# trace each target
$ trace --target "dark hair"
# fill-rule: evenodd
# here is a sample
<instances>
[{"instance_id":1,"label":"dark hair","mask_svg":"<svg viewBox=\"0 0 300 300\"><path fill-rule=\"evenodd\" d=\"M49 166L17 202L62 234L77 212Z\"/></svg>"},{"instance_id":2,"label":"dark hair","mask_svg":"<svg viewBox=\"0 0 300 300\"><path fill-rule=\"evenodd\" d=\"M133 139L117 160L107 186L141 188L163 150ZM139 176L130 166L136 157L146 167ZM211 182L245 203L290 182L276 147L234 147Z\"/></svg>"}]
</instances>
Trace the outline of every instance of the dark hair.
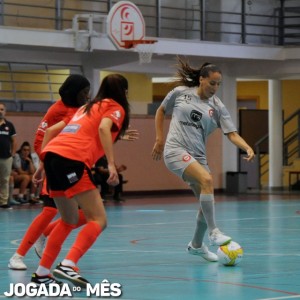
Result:
<instances>
[{"instance_id":1,"label":"dark hair","mask_svg":"<svg viewBox=\"0 0 300 300\"><path fill-rule=\"evenodd\" d=\"M31 150L31 146L29 142L27 141L25 141L21 144L20 148L16 151L16 153L20 154L23 148L26 147L30 147ZM31 152L29 156L31 157Z\"/></svg>"},{"instance_id":2,"label":"dark hair","mask_svg":"<svg viewBox=\"0 0 300 300\"><path fill-rule=\"evenodd\" d=\"M93 100L89 102L86 106L85 111L89 114L92 106L96 103L100 102L104 99L112 99L121 105L125 111L125 115L121 130L118 136L123 135L127 129L129 125L129 114L130 110L129 105L126 94L128 89L128 82L126 78L119 74L112 74L107 76L103 79L97 94Z\"/></svg>"},{"instance_id":3,"label":"dark hair","mask_svg":"<svg viewBox=\"0 0 300 300\"><path fill-rule=\"evenodd\" d=\"M209 77L209 73L212 72L217 72L221 74L222 74L221 70L215 65L207 62L202 65L199 69L195 69L190 66L187 61L182 60L180 57L177 57L178 63L178 68L177 72L175 76L175 82L176 82L182 85L190 87L199 86L200 82L199 81L200 76L204 77L205 78Z\"/></svg>"},{"instance_id":4,"label":"dark hair","mask_svg":"<svg viewBox=\"0 0 300 300\"><path fill-rule=\"evenodd\" d=\"M67 77L67 78L61 86L59 90L59 93L64 104L69 107L78 107L82 106L82 102L77 100L77 97L80 92L84 89L88 87L90 87L90 83L87 78L81 75L77 74L72 74Z\"/></svg>"}]
</instances>

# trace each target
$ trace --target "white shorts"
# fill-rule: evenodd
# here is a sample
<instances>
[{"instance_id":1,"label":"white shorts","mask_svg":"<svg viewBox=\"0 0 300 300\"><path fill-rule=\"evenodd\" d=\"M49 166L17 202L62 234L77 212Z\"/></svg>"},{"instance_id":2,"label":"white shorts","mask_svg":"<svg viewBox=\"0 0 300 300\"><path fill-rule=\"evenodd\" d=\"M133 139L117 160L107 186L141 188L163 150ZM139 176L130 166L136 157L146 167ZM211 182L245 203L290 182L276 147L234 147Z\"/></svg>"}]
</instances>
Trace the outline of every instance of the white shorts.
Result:
<instances>
[{"instance_id":1,"label":"white shorts","mask_svg":"<svg viewBox=\"0 0 300 300\"><path fill-rule=\"evenodd\" d=\"M172 172L181 178L183 178L183 175L186 168L192 163L196 161L204 167L210 172L208 165L196 159L183 149L178 148L172 150L164 151L164 161L167 168Z\"/></svg>"}]
</instances>

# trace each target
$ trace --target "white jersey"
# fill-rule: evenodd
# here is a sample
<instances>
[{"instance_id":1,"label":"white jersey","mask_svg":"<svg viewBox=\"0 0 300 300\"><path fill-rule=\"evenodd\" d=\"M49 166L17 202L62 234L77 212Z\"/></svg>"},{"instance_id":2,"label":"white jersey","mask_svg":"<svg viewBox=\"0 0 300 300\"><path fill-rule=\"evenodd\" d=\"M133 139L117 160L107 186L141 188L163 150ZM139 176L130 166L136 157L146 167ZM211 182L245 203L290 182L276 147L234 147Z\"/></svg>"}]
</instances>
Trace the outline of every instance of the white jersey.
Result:
<instances>
[{"instance_id":1,"label":"white jersey","mask_svg":"<svg viewBox=\"0 0 300 300\"><path fill-rule=\"evenodd\" d=\"M197 93L197 87L193 87L179 86L172 90L165 98L162 103L166 113L172 112L172 118L166 142L165 144L164 155L168 155L175 150L182 149L186 150L189 154L202 164L207 164L206 157L206 143L208 135L218 128L221 128L224 134L236 131L237 130L233 123L228 111L219 98L215 95L206 100L202 100Z\"/></svg>"}]
</instances>

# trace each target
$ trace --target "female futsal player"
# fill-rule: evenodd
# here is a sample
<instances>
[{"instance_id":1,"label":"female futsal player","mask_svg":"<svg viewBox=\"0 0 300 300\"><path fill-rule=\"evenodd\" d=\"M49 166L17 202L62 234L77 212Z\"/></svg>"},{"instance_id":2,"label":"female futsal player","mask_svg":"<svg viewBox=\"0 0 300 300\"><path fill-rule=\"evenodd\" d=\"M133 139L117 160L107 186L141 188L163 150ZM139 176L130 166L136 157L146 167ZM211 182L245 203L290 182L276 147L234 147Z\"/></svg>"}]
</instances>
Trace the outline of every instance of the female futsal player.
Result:
<instances>
[{"instance_id":1,"label":"female futsal player","mask_svg":"<svg viewBox=\"0 0 300 300\"><path fill-rule=\"evenodd\" d=\"M61 220L55 227L50 234L38 268L32 276L31 281L37 284L45 284L58 283L50 273L50 269L60 251L62 244L78 221L78 205L82 209L87 222L78 234L74 243L66 257L55 269L53 273L56 278L68 280L77 286L85 287L88 281L80 275L76 266L79 260L93 244L106 226L106 214L102 200L92 178L91 169L97 160L106 154L110 175L107 183L114 185L118 184L118 175L115 165L113 149L113 144L119 137L125 133L129 123L129 104L127 98L128 82L124 77L118 74L112 74L103 79L98 93L95 99L79 109L65 128L43 148L41 155L50 191L50 196L54 198L57 207L61 215ZM53 131L59 130L60 124L52 126ZM40 175L43 169L39 169Z\"/></svg>"},{"instance_id":2,"label":"female futsal player","mask_svg":"<svg viewBox=\"0 0 300 300\"><path fill-rule=\"evenodd\" d=\"M178 63L177 81L181 85L174 89L167 95L158 109L155 116L156 140L152 153L153 160L159 160L163 156L167 168L189 184L200 204L200 208L197 215L196 229L194 236L187 249L190 254L198 255L209 261L218 261L217 255L209 251L203 240L206 231L208 228L210 244L215 245L222 245L230 242L231 238L220 231L216 225L215 214L213 179L206 158L206 142L208 135L219 127L232 143L247 153L246 161L251 161L255 156L252 149L238 133L226 108L219 98L215 95L222 81L222 72L215 64L206 63L198 69L194 69L186 62L179 58ZM173 111L172 118L166 142L164 144L163 125L166 111Z\"/></svg>"}]
</instances>

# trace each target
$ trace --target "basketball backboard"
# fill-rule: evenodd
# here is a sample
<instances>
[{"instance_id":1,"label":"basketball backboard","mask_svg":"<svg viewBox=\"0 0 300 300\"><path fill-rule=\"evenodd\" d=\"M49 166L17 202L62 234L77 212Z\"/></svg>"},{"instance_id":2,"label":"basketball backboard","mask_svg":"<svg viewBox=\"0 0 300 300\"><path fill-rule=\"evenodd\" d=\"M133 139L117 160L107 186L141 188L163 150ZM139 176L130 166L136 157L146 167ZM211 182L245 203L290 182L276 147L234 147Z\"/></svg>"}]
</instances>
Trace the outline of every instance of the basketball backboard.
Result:
<instances>
[{"instance_id":1,"label":"basketball backboard","mask_svg":"<svg viewBox=\"0 0 300 300\"><path fill-rule=\"evenodd\" d=\"M107 33L110 38L115 46L120 49L128 48L126 42L126 41L137 40L143 40L145 36L145 22L142 14L139 9L136 5L129 1L120 1L113 6L110 11L107 17Z\"/></svg>"}]
</instances>

